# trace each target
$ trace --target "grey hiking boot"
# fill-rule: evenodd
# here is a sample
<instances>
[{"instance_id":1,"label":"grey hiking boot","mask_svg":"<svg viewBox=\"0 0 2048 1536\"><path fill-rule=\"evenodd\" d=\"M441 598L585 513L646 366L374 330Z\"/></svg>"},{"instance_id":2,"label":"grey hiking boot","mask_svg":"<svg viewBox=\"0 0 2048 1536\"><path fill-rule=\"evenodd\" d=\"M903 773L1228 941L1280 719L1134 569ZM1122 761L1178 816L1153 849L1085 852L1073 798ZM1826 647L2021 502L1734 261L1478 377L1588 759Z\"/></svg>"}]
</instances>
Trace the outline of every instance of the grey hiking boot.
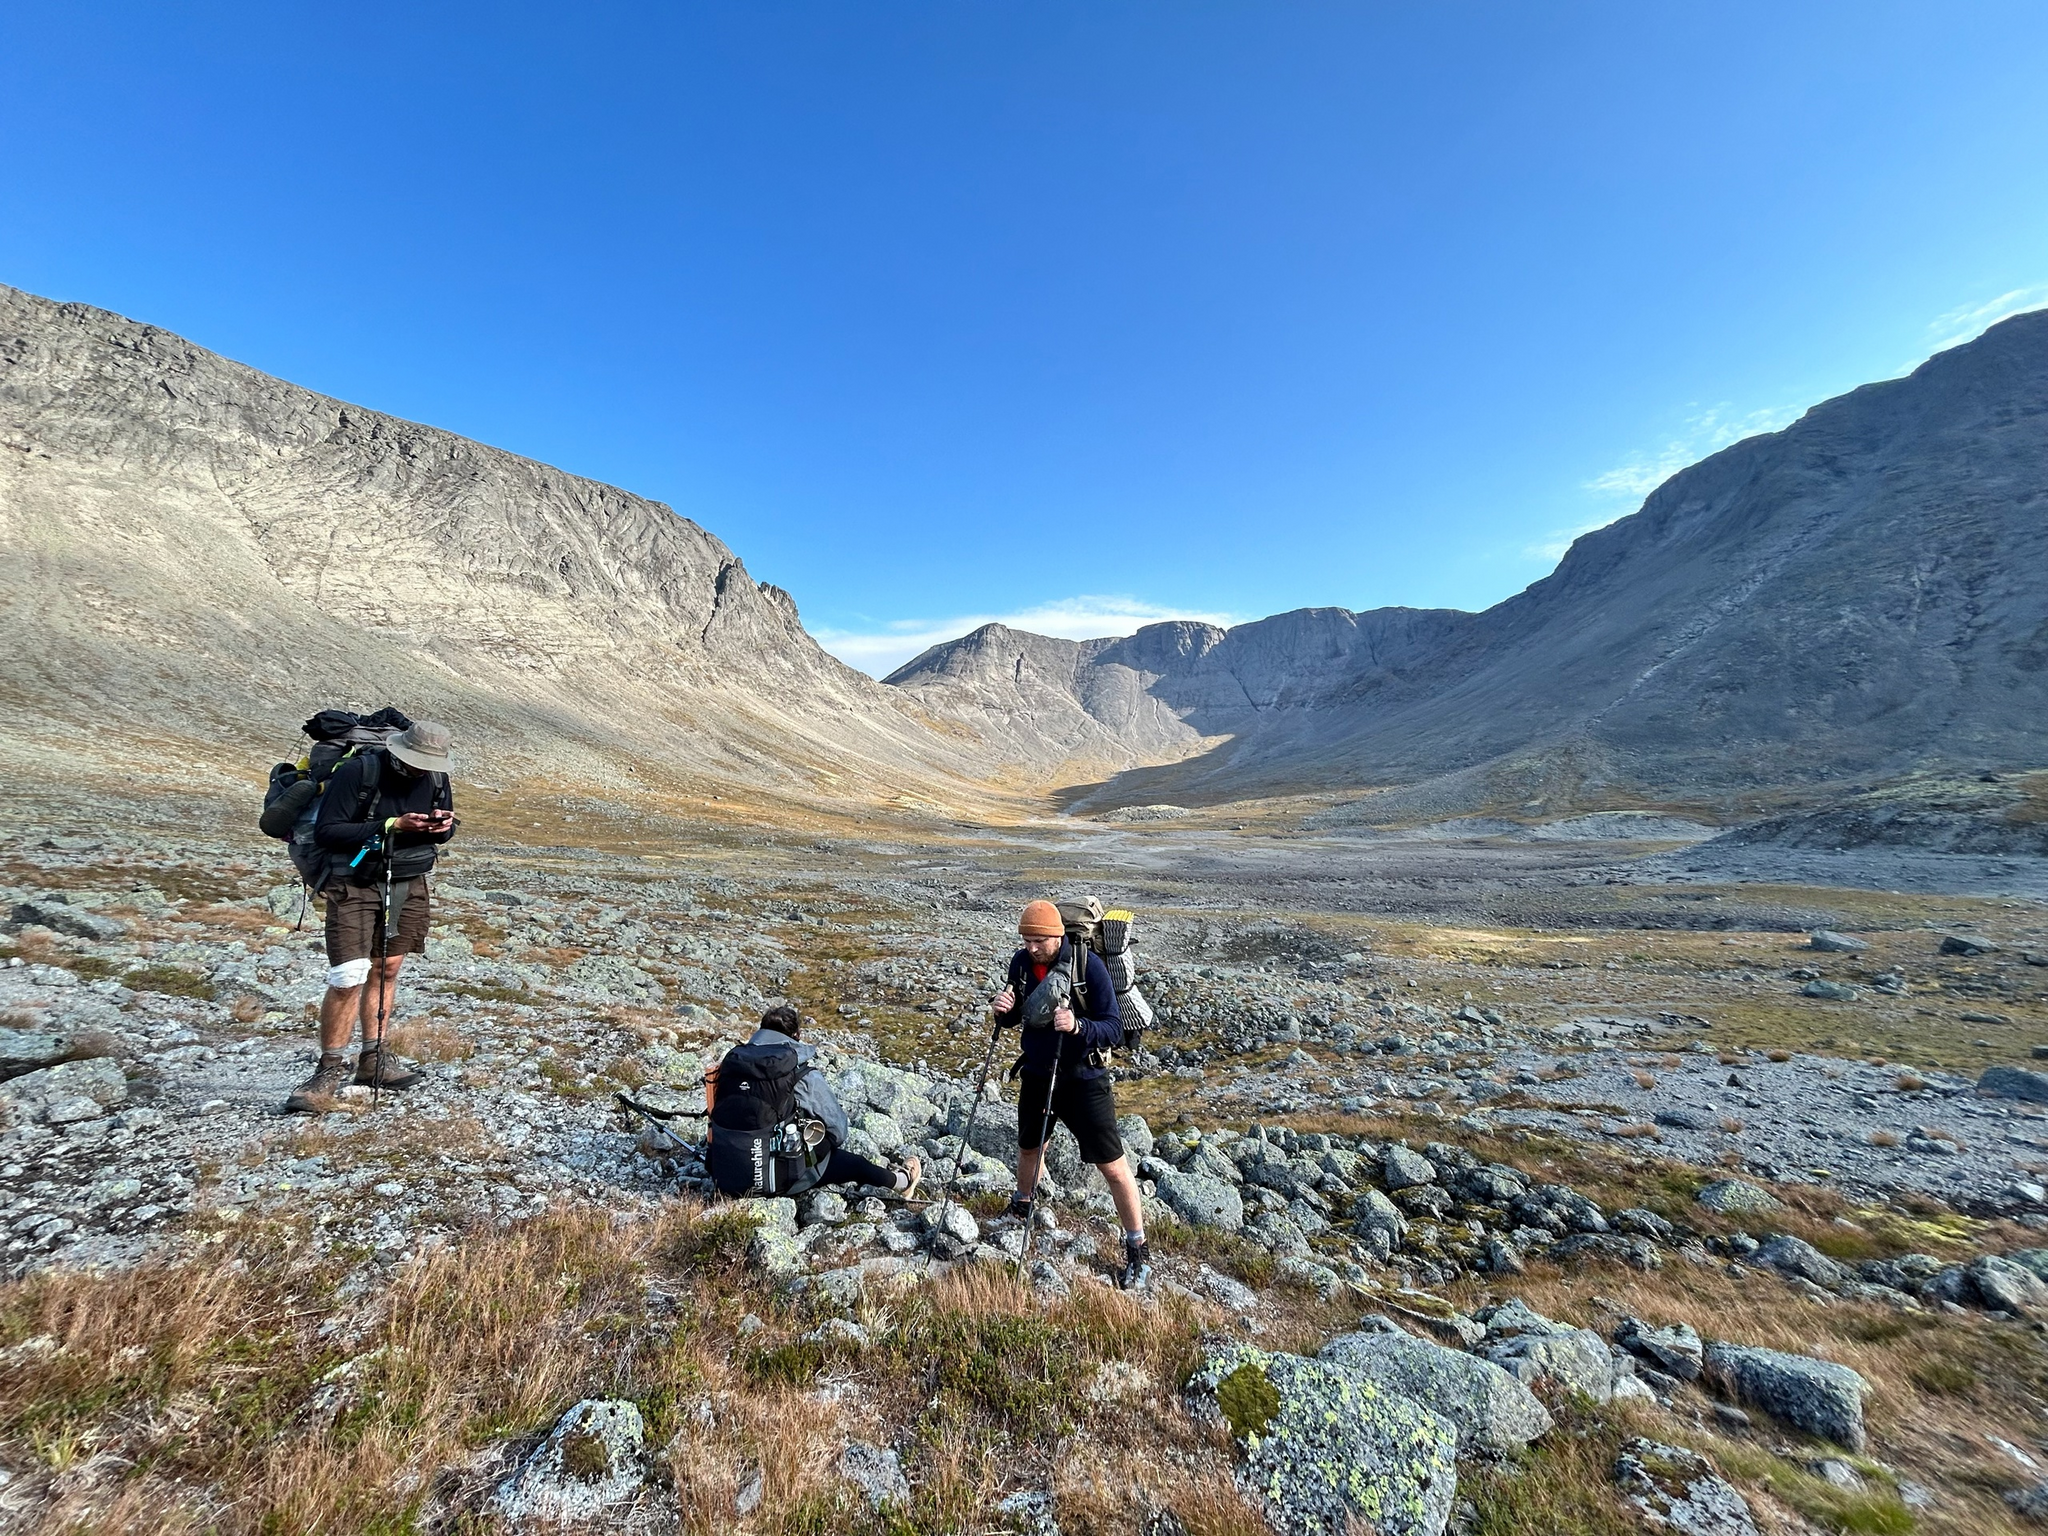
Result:
<instances>
[{"instance_id":1,"label":"grey hiking boot","mask_svg":"<svg viewBox=\"0 0 2048 1536\"><path fill-rule=\"evenodd\" d=\"M353 1082L362 1086L376 1086L386 1090L402 1090L415 1084L420 1078L420 1073L407 1067L394 1053L366 1047L357 1057Z\"/></svg>"},{"instance_id":2,"label":"grey hiking boot","mask_svg":"<svg viewBox=\"0 0 2048 1536\"><path fill-rule=\"evenodd\" d=\"M1125 1261L1117 1278L1119 1288L1128 1291L1142 1289L1148 1285L1153 1276L1148 1243L1142 1236L1133 1242L1128 1235L1125 1240Z\"/></svg>"},{"instance_id":3,"label":"grey hiking boot","mask_svg":"<svg viewBox=\"0 0 2048 1536\"><path fill-rule=\"evenodd\" d=\"M348 1064L344 1054L337 1053L323 1053L313 1075L287 1098L284 1107L286 1113L319 1113L333 1107L333 1099L347 1080Z\"/></svg>"}]
</instances>

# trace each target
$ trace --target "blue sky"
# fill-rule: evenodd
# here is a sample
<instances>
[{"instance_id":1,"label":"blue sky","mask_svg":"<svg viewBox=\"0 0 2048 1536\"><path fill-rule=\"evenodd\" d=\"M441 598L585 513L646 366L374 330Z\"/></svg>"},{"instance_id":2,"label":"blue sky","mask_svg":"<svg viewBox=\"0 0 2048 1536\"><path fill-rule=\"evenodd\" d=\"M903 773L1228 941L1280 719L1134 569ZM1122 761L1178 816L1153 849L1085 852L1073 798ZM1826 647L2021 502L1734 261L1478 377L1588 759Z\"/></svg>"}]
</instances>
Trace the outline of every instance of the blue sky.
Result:
<instances>
[{"instance_id":1,"label":"blue sky","mask_svg":"<svg viewBox=\"0 0 2048 1536\"><path fill-rule=\"evenodd\" d=\"M993 615L1072 635L1119 632L1152 615L1244 618L1311 604L1487 606L1546 573L1573 534L1627 512L1671 468L2048 298L2048 8L2035 4L1126 4L1111 0L745 3L653 6L17 5L0 16L0 281L125 312L312 388L445 427L666 501L728 541L756 576L792 589L813 632L871 671Z\"/></svg>"}]
</instances>

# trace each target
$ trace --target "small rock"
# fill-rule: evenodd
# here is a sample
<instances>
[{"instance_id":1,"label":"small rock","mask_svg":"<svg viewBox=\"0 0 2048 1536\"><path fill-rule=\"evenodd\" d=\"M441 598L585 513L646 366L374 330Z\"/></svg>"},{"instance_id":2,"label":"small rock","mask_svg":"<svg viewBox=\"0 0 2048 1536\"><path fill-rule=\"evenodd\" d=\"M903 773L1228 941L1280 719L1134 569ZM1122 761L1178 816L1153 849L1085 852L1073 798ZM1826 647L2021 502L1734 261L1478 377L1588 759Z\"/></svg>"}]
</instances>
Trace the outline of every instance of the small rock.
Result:
<instances>
[{"instance_id":1,"label":"small rock","mask_svg":"<svg viewBox=\"0 0 2048 1536\"><path fill-rule=\"evenodd\" d=\"M2013 1510L2024 1518L2048 1525L2048 1481L2043 1481L2022 1489L2008 1491L2004 1496L2005 1500Z\"/></svg>"},{"instance_id":2,"label":"small rock","mask_svg":"<svg viewBox=\"0 0 2048 1536\"><path fill-rule=\"evenodd\" d=\"M1706 1208L1724 1214L1742 1214L1772 1212L1782 1208L1781 1203L1767 1191L1753 1184L1738 1179L1726 1179L1713 1182L1702 1188L1695 1196L1696 1202Z\"/></svg>"},{"instance_id":3,"label":"small rock","mask_svg":"<svg viewBox=\"0 0 2048 1536\"><path fill-rule=\"evenodd\" d=\"M1693 1452L1638 1437L1625 1442L1615 1465L1615 1479L1630 1502L1642 1511L1655 1528L1671 1530L1681 1536L1757 1536L1758 1528L1744 1498L1706 1459Z\"/></svg>"},{"instance_id":4,"label":"small rock","mask_svg":"<svg viewBox=\"0 0 2048 1536\"><path fill-rule=\"evenodd\" d=\"M1383 1179L1390 1192L1432 1183L1436 1178L1435 1166L1420 1154L1397 1144L1387 1147L1381 1158Z\"/></svg>"},{"instance_id":5,"label":"small rock","mask_svg":"<svg viewBox=\"0 0 2048 1536\"><path fill-rule=\"evenodd\" d=\"M16 903L5 927L12 931L28 925L42 926L60 934L100 942L110 941L126 934L126 924L70 905L60 900Z\"/></svg>"},{"instance_id":6,"label":"small rock","mask_svg":"<svg viewBox=\"0 0 2048 1536\"><path fill-rule=\"evenodd\" d=\"M1696 1380L1702 1372L1703 1344L1698 1332L1688 1324L1680 1323L1661 1328L1653 1328L1630 1316L1616 1328L1616 1341L1633 1353L1651 1360L1673 1376L1686 1381Z\"/></svg>"},{"instance_id":7,"label":"small rock","mask_svg":"<svg viewBox=\"0 0 2048 1536\"><path fill-rule=\"evenodd\" d=\"M848 1444L837 1465L839 1475L856 1486L874 1510L908 1505L912 1493L895 1450L857 1441Z\"/></svg>"},{"instance_id":8,"label":"small rock","mask_svg":"<svg viewBox=\"0 0 2048 1536\"><path fill-rule=\"evenodd\" d=\"M1998 944L1979 936L1950 934L1943 937L1938 947L1938 952L1945 955L1974 956L1998 952Z\"/></svg>"},{"instance_id":9,"label":"small rock","mask_svg":"<svg viewBox=\"0 0 2048 1536\"><path fill-rule=\"evenodd\" d=\"M1004 1520L1006 1528L1020 1536L1062 1536L1053 1514L1054 1500L1050 1492L1026 1490L1008 1495L997 1504L997 1512Z\"/></svg>"},{"instance_id":10,"label":"small rock","mask_svg":"<svg viewBox=\"0 0 2048 1536\"><path fill-rule=\"evenodd\" d=\"M1755 1254L1755 1262L1772 1267L1782 1273L1796 1276L1825 1287L1839 1286L1847 1277L1842 1267L1822 1254L1810 1244L1794 1236L1785 1235L1774 1238Z\"/></svg>"},{"instance_id":11,"label":"small rock","mask_svg":"<svg viewBox=\"0 0 2048 1536\"><path fill-rule=\"evenodd\" d=\"M964 1247L972 1248L980 1240L980 1230L975 1218L963 1205L956 1201L943 1199L924 1209L922 1220L926 1230L934 1234L946 1236Z\"/></svg>"},{"instance_id":12,"label":"small rock","mask_svg":"<svg viewBox=\"0 0 2048 1536\"><path fill-rule=\"evenodd\" d=\"M1159 1200L1181 1220L1194 1227L1207 1227L1231 1233L1242 1231L1244 1221L1243 1200L1237 1189L1220 1178L1177 1171L1164 1173L1156 1183Z\"/></svg>"},{"instance_id":13,"label":"small rock","mask_svg":"<svg viewBox=\"0 0 2048 1536\"><path fill-rule=\"evenodd\" d=\"M1810 932L1808 947L1814 950L1837 953L1861 953L1869 947L1866 942L1831 930L1817 929Z\"/></svg>"},{"instance_id":14,"label":"small rock","mask_svg":"<svg viewBox=\"0 0 2048 1536\"><path fill-rule=\"evenodd\" d=\"M1986 1306L1993 1309L2019 1313L2028 1313L2048 1305L2048 1284L2028 1268L1999 1256L1985 1254L1967 1266L1966 1273Z\"/></svg>"},{"instance_id":15,"label":"small rock","mask_svg":"<svg viewBox=\"0 0 2048 1536\"><path fill-rule=\"evenodd\" d=\"M2007 1066L1993 1066L1982 1072L1976 1089L1981 1096L2048 1104L2048 1073Z\"/></svg>"},{"instance_id":16,"label":"small rock","mask_svg":"<svg viewBox=\"0 0 2048 1536\"><path fill-rule=\"evenodd\" d=\"M1816 979L1806 983L1802 990L1802 995L1807 997L1844 1002L1857 1001L1858 994L1854 988L1824 979Z\"/></svg>"},{"instance_id":17,"label":"small rock","mask_svg":"<svg viewBox=\"0 0 2048 1536\"><path fill-rule=\"evenodd\" d=\"M644 1481L644 1426L637 1405L624 1400L584 1400L563 1415L540 1446L513 1477L500 1484L495 1501L501 1514L513 1524L586 1522L635 1495Z\"/></svg>"}]
</instances>

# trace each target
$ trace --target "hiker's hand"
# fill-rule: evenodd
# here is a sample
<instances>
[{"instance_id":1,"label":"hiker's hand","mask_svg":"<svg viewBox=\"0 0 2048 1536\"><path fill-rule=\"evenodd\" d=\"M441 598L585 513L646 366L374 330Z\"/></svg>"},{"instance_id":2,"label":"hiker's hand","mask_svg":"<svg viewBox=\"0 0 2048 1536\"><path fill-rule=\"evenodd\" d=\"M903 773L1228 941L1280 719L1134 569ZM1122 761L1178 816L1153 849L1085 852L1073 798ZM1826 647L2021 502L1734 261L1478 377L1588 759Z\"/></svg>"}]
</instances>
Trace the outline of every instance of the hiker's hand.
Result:
<instances>
[{"instance_id":1,"label":"hiker's hand","mask_svg":"<svg viewBox=\"0 0 2048 1536\"><path fill-rule=\"evenodd\" d=\"M1054 1011L1052 1028L1057 1032L1066 1033L1076 1032L1077 1026L1071 1007L1062 1005Z\"/></svg>"},{"instance_id":2,"label":"hiker's hand","mask_svg":"<svg viewBox=\"0 0 2048 1536\"><path fill-rule=\"evenodd\" d=\"M1016 1002L1014 990L1007 986L992 999L992 1011L997 1014L1009 1013L1015 1008Z\"/></svg>"},{"instance_id":3,"label":"hiker's hand","mask_svg":"<svg viewBox=\"0 0 2048 1536\"><path fill-rule=\"evenodd\" d=\"M430 813L404 813L395 819L394 830L400 832L421 833L435 829Z\"/></svg>"}]
</instances>

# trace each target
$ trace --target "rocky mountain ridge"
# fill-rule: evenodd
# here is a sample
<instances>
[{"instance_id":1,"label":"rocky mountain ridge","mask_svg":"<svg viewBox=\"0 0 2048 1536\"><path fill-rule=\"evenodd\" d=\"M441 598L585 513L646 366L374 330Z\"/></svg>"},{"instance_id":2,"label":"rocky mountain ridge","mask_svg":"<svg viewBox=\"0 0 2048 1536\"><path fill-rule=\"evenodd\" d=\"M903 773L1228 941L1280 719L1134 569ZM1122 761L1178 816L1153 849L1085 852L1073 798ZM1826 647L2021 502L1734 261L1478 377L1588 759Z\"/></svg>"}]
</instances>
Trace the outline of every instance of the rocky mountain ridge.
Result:
<instances>
[{"instance_id":1,"label":"rocky mountain ridge","mask_svg":"<svg viewBox=\"0 0 2048 1536\"><path fill-rule=\"evenodd\" d=\"M1175 753L1171 768L1133 771L1098 798L1119 803L1399 784L1465 773L1447 810L1517 795L1639 792L1668 797L1961 766L2031 767L2048 759L2048 563L2048 310L2018 316L1894 379L1819 404L1788 428L1742 441L1673 476L1633 515L1578 539L1553 574L1485 612L1306 609L1226 630L1180 624L1154 625L1125 640L1059 643L989 627L918 657L887 679L928 705L1089 746L1097 758Z\"/></svg>"},{"instance_id":2,"label":"rocky mountain ridge","mask_svg":"<svg viewBox=\"0 0 2048 1536\"><path fill-rule=\"evenodd\" d=\"M931 730L913 702L836 661L805 632L787 592L755 581L725 543L666 506L437 430L330 399L239 365L153 326L0 286L0 631L12 660L3 700L12 770L65 772L78 755L120 760L141 737L195 761L285 748L314 704L402 700L412 712L445 717L494 776L532 772L618 783L622 764L741 780L803 795L893 793L906 779L958 788L991 765L971 740Z\"/></svg>"}]
</instances>

